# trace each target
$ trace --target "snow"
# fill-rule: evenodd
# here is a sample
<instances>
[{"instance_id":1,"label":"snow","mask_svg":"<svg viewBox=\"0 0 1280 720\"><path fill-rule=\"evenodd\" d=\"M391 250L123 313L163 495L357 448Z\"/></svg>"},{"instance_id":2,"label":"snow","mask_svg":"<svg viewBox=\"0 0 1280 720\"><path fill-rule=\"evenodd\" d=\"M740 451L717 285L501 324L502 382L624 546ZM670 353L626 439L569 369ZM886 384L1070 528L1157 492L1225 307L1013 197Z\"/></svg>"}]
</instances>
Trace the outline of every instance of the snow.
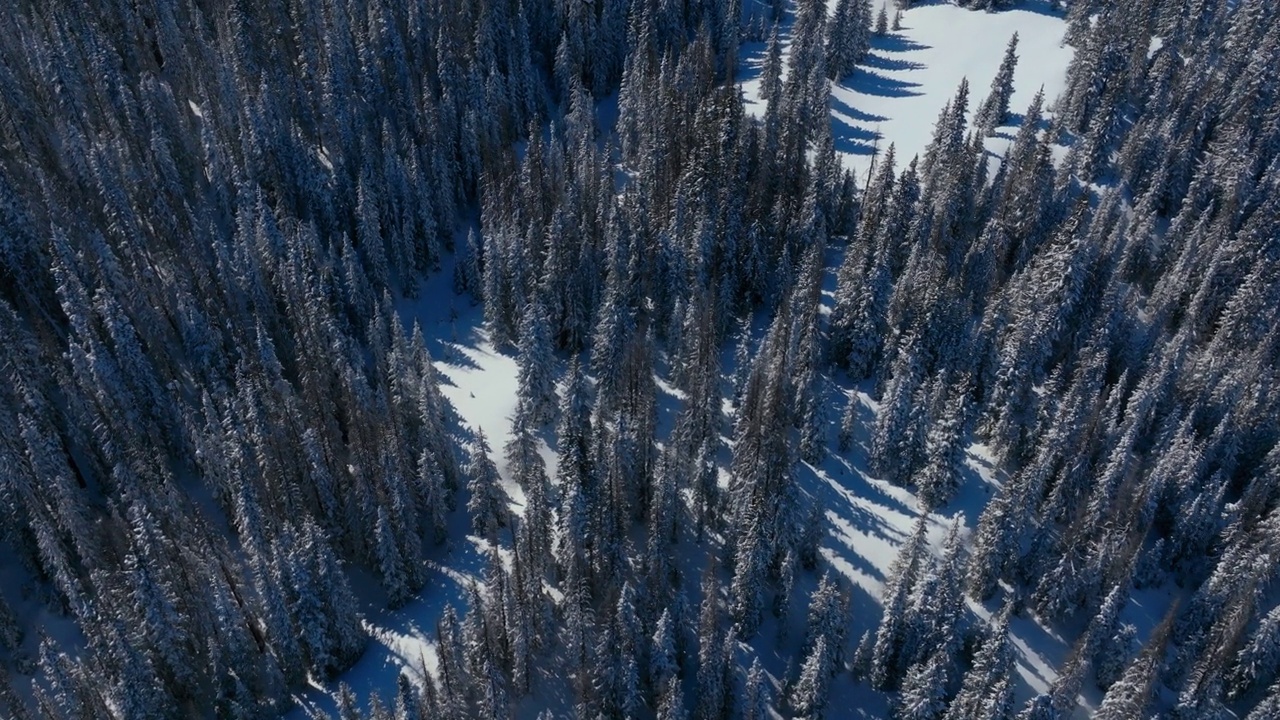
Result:
<instances>
[{"instance_id":1,"label":"snow","mask_svg":"<svg viewBox=\"0 0 1280 720\"><path fill-rule=\"evenodd\" d=\"M523 496L520 489L510 478L506 461L502 451L510 437L510 416L514 410L517 387L517 367L514 357L496 352L485 333L477 336L478 343L473 346L455 345L453 358L439 364L439 370L445 382L441 393L457 408L465 423L473 429L483 430L500 474L504 480L504 489L523 505Z\"/></svg>"},{"instance_id":2,"label":"snow","mask_svg":"<svg viewBox=\"0 0 1280 720\"><path fill-rule=\"evenodd\" d=\"M511 351L501 352L494 348L482 326L482 308L468 299L455 296L451 289L452 258L423 284L419 298L400 300L397 310L407 329L420 325L437 369L442 394L455 408L463 426L472 432L483 430L493 458L517 513L523 508L524 494L511 478L503 450L511 435L509 418L514 409L517 384L517 365ZM365 603L365 626L370 638L364 656L337 679L350 685L361 703L366 703L371 692L376 690L385 702L394 698L398 676L403 673L420 683L422 666L436 672L435 626L450 602L461 616L465 611L464 591L469 582L479 582L488 543L469 534L465 510L451 516L447 545L427 551L428 579L420 594L406 606L393 611L378 608L379 591L361 592L364 586L377 586L373 577L353 579L358 594ZM304 720L316 709L335 714L338 681L321 686L316 685L295 697L297 705L284 716L292 720ZM554 473L554 454L541 442L541 449L550 473Z\"/></svg>"},{"instance_id":3,"label":"snow","mask_svg":"<svg viewBox=\"0 0 1280 720\"><path fill-rule=\"evenodd\" d=\"M970 82L970 113L982 102L999 67L1009 38L1017 31L1020 39L1011 108L1016 120L1042 86L1047 104L1064 88L1066 69L1074 52L1061 44L1067 27L1061 17L1052 14L1043 0L1030 0L1017 9L996 13L975 12L944 3L919 4L903 14L901 31L872 39L872 51L855 74L832 84L831 111L836 147L847 167L864 177L874 155L894 142L900 165L923 153L932 136L933 126L943 105L951 99L963 78ZM744 45L744 66L740 78L748 113L763 115L765 108L759 96L759 75L764 56L764 42ZM1009 137L996 137L988 141L988 150L1001 155Z\"/></svg>"},{"instance_id":4,"label":"snow","mask_svg":"<svg viewBox=\"0 0 1280 720\"><path fill-rule=\"evenodd\" d=\"M420 595L403 607L393 611L365 608L365 628L369 638L365 652L353 667L344 672L339 679L349 685L363 705L375 690L385 701L394 699L397 679L402 672L420 684L423 666L436 673L438 658L435 648L435 624L449 602L460 609L463 589L470 580L477 577L483 560L469 546L460 553L451 551L441 562L428 562L428 580ZM313 684L309 690L294 696L296 705L283 716L291 720L305 720L319 710L336 717L338 681L321 686ZM366 575L367 585L377 585L376 579ZM360 590L359 577L353 584Z\"/></svg>"},{"instance_id":5,"label":"snow","mask_svg":"<svg viewBox=\"0 0 1280 720\"><path fill-rule=\"evenodd\" d=\"M1042 86L1048 103L1061 91L1072 50L1061 46L1065 25L1044 0L1029 0L1021 9L988 15L940 3L922 4L903 14L901 31L874 40L870 57L854 76L832 85L832 117L837 146L847 167L865 175L874 153L894 142L901 162L923 151L932 136L933 123L963 77L970 79L970 109L983 100L1012 33L1021 35L1012 110L1019 113ZM855 589L848 632L850 645L878 624L880 592L894 558L922 511L911 492L870 476L866 463L869 428L878 409L865 386L854 387L838 378L829 384L830 451L818 465L801 465L796 472L804 492L822 507L830 527L821 554ZM511 348L495 348L482 328L482 310L450 291L451 261L425 283L420 298L402 301L399 310L405 325L420 324L440 375L443 393L468 429L483 430L516 511L523 505L523 494L511 480L503 454L516 397L517 367ZM371 641L365 656L342 677L363 700L374 688L386 699L394 695L397 674L403 671L418 679L422 665L435 668L434 625L447 601L461 610L462 588L480 572L483 542L471 537L460 547L445 548L432 558L429 580L420 597L401 610L368 612ZM1029 618L1015 618L1012 626L1018 651L1019 703L1047 688L1069 649L1062 639ZM954 517L961 520L965 533L973 532L982 508L1003 482L987 449L977 444L968 449L967 472L958 498L932 519L928 536L936 548ZM778 643L777 621L768 613L751 649L776 682L790 671L807 595L818 579L806 576L799 580L789 623L791 640ZM883 718L888 714L885 695L842 676L833 683L829 716ZM765 43L744 44L739 78L748 112L760 116L759 76ZM848 401L859 403L862 422L846 457L833 451L840 408ZM333 710L337 682L307 692L289 717L303 719L307 708ZM662 418L659 442L668 430L681 394L659 378ZM537 697L520 702L516 717L531 717L541 708L560 703ZM1161 601L1153 596L1134 620L1149 628L1160 613ZM1012 137L1007 128L988 140L988 149L998 156ZM562 688L546 688L556 673L547 669L548 682L535 682L535 692L550 694ZM553 477L556 456L544 441L540 447ZM977 617L988 618L998 605L971 605ZM824 304L830 305L834 271L829 272ZM463 517L450 537L464 537ZM828 267L837 267L840 252L832 250Z\"/></svg>"}]
</instances>

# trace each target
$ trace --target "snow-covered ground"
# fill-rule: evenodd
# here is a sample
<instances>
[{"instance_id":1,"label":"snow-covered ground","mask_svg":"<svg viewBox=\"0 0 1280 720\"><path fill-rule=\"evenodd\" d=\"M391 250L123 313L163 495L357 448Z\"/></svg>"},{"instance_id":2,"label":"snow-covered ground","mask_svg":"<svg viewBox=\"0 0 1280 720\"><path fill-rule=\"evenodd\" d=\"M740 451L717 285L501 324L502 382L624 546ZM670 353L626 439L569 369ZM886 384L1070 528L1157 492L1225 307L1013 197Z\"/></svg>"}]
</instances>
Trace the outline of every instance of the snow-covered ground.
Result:
<instances>
[{"instance_id":1,"label":"snow-covered ground","mask_svg":"<svg viewBox=\"0 0 1280 720\"><path fill-rule=\"evenodd\" d=\"M1019 114L1041 86L1049 103L1062 87L1071 49L1060 46L1066 24L1051 13L1045 0L1027 0L1021 9L993 14L969 11L943 3L923 3L902 15L902 30L873 40L871 56L855 74L832 86L832 120L838 148L848 167L865 174L874 152L893 142L902 161L924 151L939 112L964 77L971 83L971 108L981 102L1000 63L1008 39L1016 30L1021 39L1012 110ZM849 578L855 590L848 637L852 642L879 622L879 593L893 559L921 511L911 493L866 475L865 450L857 448L846 458L833 453L817 466L802 466L799 476L807 493L823 505L829 526L822 552L833 568ZM508 440L516 392L516 364L512 355L494 348L481 328L481 312L467 299L452 296L448 266L425 283L421 298L402 301L399 309L406 324L419 323L441 375L442 390L471 430L483 429L516 510L524 500L519 488L509 480L501 450ZM434 626L446 602L460 603L462 587L483 566L475 539L437 551L423 595L403 609L371 613L369 651L343 678L363 700L374 689L385 699L394 697L396 678L402 670L417 678L423 665L435 668ZM1019 655L1019 701L1047 688L1068 649L1061 639L1026 618L1012 624ZM969 532L1000 480L982 446L969 448L967 476L959 498L937 516L930 537L939 542L953 516L960 517ZM844 677L833 684L829 718L886 718L886 697ZM769 617L752 647L776 681L787 675L794 648L776 643L775 621ZM864 425L854 444L864 449L876 408L865 389L831 384L831 445L846 396L862 405ZM763 42L744 45L740 78L749 113L764 112L758 97ZM336 683L306 693L288 717L302 720L310 707L333 712ZM1148 628L1163 609L1155 600L1147 614L1137 594L1133 606L1150 617L1125 618ZM990 138L987 147L1000 156L1008 139ZM519 705L519 718L543 703L536 699ZM544 446L550 472L554 473L554 454ZM974 607L979 616L986 617L993 608ZM827 303L834 282L829 278ZM801 587L817 583L809 577Z\"/></svg>"},{"instance_id":2,"label":"snow-covered ground","mask_svg":"<svg viewBox=\"0 0 1280 720\"><path fill-rule=\"evenodd\" d=\"M339 680L348 684L363 704L374 690L386 701L394 701L398 676L403 673L420 682L423 667L436 672L436 622L450 603L461 616L465 611L464 591L468 583L480 580L486 543L468 534L465 512L457 512L451 520L448 543L427 553L427 582L417 598L398 610L366 608L366 627L370 636L368 647L360 660L337 680L322 687L317 686L294 698L299 704L285 716L291 720L305 720L311 711L320 710L336 716L336 693ZM407 329L419 324L439 374L441 392L458 412L463 425L474 432L482 429L515 510L519 511L525 498L519 486L511 481L502 451L510 436L510 414L514 408L517 382L515 357L495 351L482 327L482 309L467 298L454 296L451 286L452 258L443 269L424 282L419 298L401 300L397 309ZM554 455L543 446L550 473L554 471Z\"/></svg>"},{"instance_id":3,"label":"snow-covered ground","mask_svg":"<svg viewBox=\"0 0 1280 720\"><path fill-rule=\"evenodd\" d=\"M942 2L920 3L902 15L901 31L872 39L871 53L854 74L833 83L831 101L833 128L837 148L849 168L864 176L874 155L894 143L900 164L923 152L932 136L933 126L943 105L953 97L962 79L970 83L970 113L985 98L1011 36L1017 31L1020 40L1011 109L1017 118L1042 86L1048 104L1061 92L1073 50L1062 45L1066 25L1062 18L1050 12L1047 0L1026 0L1019 8L997 13L975 12ZM744 45L740 78L748 112L762 115L765 108L760 99L760 67L764 57L765 43ZM988 140L988 149L1001 156L1009 139L997 137Z\"/></svg>"}]
</instances>

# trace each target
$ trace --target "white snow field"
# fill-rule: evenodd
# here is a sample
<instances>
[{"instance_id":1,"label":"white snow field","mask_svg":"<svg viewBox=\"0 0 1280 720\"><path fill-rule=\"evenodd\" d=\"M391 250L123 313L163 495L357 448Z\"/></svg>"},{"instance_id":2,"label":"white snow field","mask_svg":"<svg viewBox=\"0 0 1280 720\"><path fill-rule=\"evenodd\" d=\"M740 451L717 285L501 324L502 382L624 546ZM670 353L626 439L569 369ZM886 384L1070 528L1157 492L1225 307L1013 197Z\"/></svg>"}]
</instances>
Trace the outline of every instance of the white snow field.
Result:
<instances>
[{"instance_id":1,"label":"white snow field","mask_svg":"<svg viewBox=\"0 0 1280 720\"><path fill-rule=\"evenodd\" d=\"M995 14L969 11L945 3L922 3L903 14L901 31L874 40L865 66L832 87L832 127L846 166L864 175L875 152L895 142L900 165L925 149L939 112L963 78L969 78L971 109L984 99L1010 36L1016 31L1021 39L1013 102L1014 122L1041 86L1050 104L1062 87L1072 50L1061 46L1065 23L1050 12L1047 0L1028 0L1018 9ZM848 633L850 645L878 624L881 587L896 553L922 511L911 492L868 476L866 469L867 429L877 410L865 387L851 387L839 377L830 383L830 452L819 466L802 465L797 474L806 492L823 506L829 527L821 550L831 568L847 577L854 589ZM483 330L480 308L451 292L448 264L424 284L420 299L402 301L399 308L405 324L419 323L442 378L442 389L467 427L483 430L517 513L524 497L508 476L502 453L516 396L515 358L494 349ZM386 700L394 698L397 676L403 672L420 679L423 666L435 671L434 624L448 601L462 613L465 583L480 576L483 541L470 537L430 554L431 576L420 597L400 610L367 612L372 639L362 660L341 676L363 702L374 689ZM1047 688L1069 648L1058 635L1027 618L1015 618L1012 627L1018 652L1018 703ZM954 517L970 532L1001 479L981 445L968 449L968 472L958 498L934 517L930 538L938 545ZM757 655L777 686L788 674L802 634L804 607L792 608L790 638L779 642L777 622L770 613L751 646L744 646L739 659ZM888 717L887 697L843 674L834 681L826 716L833 719ZM548 708L558 717L570 710L572 700L552 667L544 668L531 697L512 704L517 718L531 718ZM750 113L763 114L758 95L763 42L743 45L739 78ZM835 429L845 397L862 405L864 422L846 458L834 452ZM1124 618L1143 629L1154 625L1169 599L1151 591L1136 591ZM301 695L288 717L302 720L313 709L335 712L337 680ZM832 250L824 302L830 306L840 251ZM1002 155L1010 134L1007 129L987 142L992 154ZM998 608L995 601L971 609L984 619ZM798 582L804 592L816 586L817 576L808 575ZM554 477L554 453L543 444L549 474ZM1082 715L1099 700L1086 690ZM459 517L452 538L463 537L465 521ZM679 400L661 391L662 402L673 405Z\"/></svg>"},{"instance_id":2,"label":"white snow field","mask_svg":"<svg viewBox=\"0 0 1280 720\"><path fill-rule=\"evenodd\" d=\"M1061 92L1073 50L1062 45L1066 24L1049 10L1048 0L1027 0L1015 9L997 13L974 12L943 2L919 2L902 16L902 30L872 39L872 51L855 73L832 84L831 111L836 147L849 168L864 176L874 154L894 142L900 167L925 149L931 138L934 124L943 105L951 99L963 78L970 83L970 116L987 94L1010 37L1017 31L1020 39L1014 94L1009 105L1016 121L1041 86L1048 105ZM765 108L760 98L760 68L764 58L765 42L743 44L740 79L748 112L762 116ZM1009 138L996 137L988 140L988 149L1001 156ZM890 18L893 14L892 0L886 0Z\"/></svg>"}]
</instances>

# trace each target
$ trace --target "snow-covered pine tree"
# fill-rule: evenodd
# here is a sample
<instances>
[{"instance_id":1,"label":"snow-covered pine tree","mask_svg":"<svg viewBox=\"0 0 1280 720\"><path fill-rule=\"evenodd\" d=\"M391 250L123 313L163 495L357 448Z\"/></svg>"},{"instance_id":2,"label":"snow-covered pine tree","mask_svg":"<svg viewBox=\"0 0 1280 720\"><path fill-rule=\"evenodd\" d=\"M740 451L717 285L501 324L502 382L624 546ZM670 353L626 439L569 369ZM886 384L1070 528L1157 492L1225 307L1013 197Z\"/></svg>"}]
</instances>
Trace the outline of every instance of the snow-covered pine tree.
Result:
<instances>
[{"instance_id":1,"label":"snow-covered pine tree","mask_svg":"<svg viewBox=\"0 0 1280 720\"><path fill-rule=\"evenodd\" d=\"M855 432L859 424L859 401L856 395L847 400L841 414L839 429L837 435L837 450L842 453L847 453L852 447Z\"/></svg>"},{"instance_id":2,"label":"snow-covered pine tree","mask_svg":"<svg viewBox=\"0 0 1280 720\"><path fill-rule=\"evenodd\" d=\"M495 539L498 529L505 527L508 513L506 496L501 486L501 480L495 465L489 455L489 448L482 429L479 429L472 443L467 446L467 462L464 470L468 478L467 488L469 493L467 509L471 519L472 530L478 535L487 539Z\"/></svg>"},{"instance_id":3,"label":"snow-covered pine tree","mask_svg":"<svg viewBox=\"0 0 1280 720\"><path fill-rule=\"evenodd\" d=\"M974 126L987 134L994 132L995 128L1004 124L1008 117L1010 99L1014 91L1013 81L1018 57L1017 52L1019 37L1016 31L1008 42L1003 59L991 86L988 96L974 114Z\"/></svg>"},{"instance_id":4,"label":"snow-covered pine tree","mask_svg":"<svg viewBox=\"0 0 1280 720\"><path fill-rule=\"evenodd\" d=\"M554 359L550 343L548 321L541 302L536 299L525 306L521 319L517 347L518 381L518 416L535 426L544 424L553 419L557 401L554 374Z\"/></svg>"},{"instance_id":5,"label":"snow-covered pine tree","mask_svg":"<svg viewBox=\"0 0 1280 720\"><path fill-rule=\"evenodd\" d=\"M1117 681L1109 687L1095 716L1100 720L1118 720L1122 718L1141 717L1145 715L1159 682L1159 672L1165 652L1174 614L1177 610L1176 605L1166 615L1163 621L1153 630L1144 647L1135 660L1126 668Z\"/></svg>"},{"instance_id":6,"label":"snow-covered pine tree","mask_svg":"<svg viewBox=\"0 0 1280 720\"><path fill-rule=\"evenodd\" d=\"M742 705L742 720L768 720L771 703L771 693L770 682L757 657L753 661L747 676Z\"/></svg>"},{"instance_id":7,"label":"snow-covered pine tree","mask_svg":"<svg viewBox=\"0 0 1280 720\"><path fill-rule=\"evenodd\" d=\"M1262 619L1257 629L1250 635L1237 654L1228 676L1230 694L1236 697L1243 696L1263 684L1267 678L1275 677L1280 667L1280 605L1267 613Z\"/></svg>"},{"instance_id":8,"label":"snow-covered pine tree","mask_svg":"<svg viewBox=\"0 0 1280 720\"><path fill-rule=\"evenodd\" d=\"M674 627L674 622L670 609L665 607L657 623L650 641L648 654L649 662L647 670L647 678L650 686L660 692L667 687L669 681L679 675L679 668L676 641L677 628Z\"/></svg>"},{"instance_id":9,"label":"snow-covered pine tree","mask_svg":"<svg viewBox=\"0 0 1280 720\"><path fill-rule=\"evenodd\" d=\"M822 720L827 703L834 664L831 659L825 638L819 638L806 655L798 678L790 690L790 704L797 717L807 720Z\"/></svg>"},{"instance_id":10,"label":"snow-covered pine tree","mask_svg":"<svg viewBox=\"0 0 1280 720\"><path fill-rule=\"evenodd\" d=\"M1009 624L1012 608L1007 602L987 629L987 636L975 655L972 665L963 678L959 691L947 709L946 720L964 720L970 718L992 720L1002 716L993 714L990 710L1010 707L1013 700L1009 685L1013 668L1013 649L1009 631Z\"/></svg>"},{"instance_id":11,"label":"snow-covered pine tree","mask_svg":"<svg viewBox=\"0 0 1280 720\"><path fill-rule=\"evenodd\" d=\"M413 682L403 671L397 678L397 688L394 720L426 720L421 703L419 691L415 688ZM427 681L431 681L428 676Z\"/></svg>"},{"instance_id":12,"label":"snow-covered pine tree","mask_svg":"<svg viewBox=\"0 0 1280 720\"><path fill-rule=\"evenodd\" d=\"M921 567L927 553L926 538L929 515L924 515L919 519L911 535L892 565L886 585L883 615L875 636L870 663L870 678L872 686L878 689L889 689L895 687L902 677L904 657L910 654L910 648L903 648L909 631L908 603L921 571Z\"/></svg>"},{"instance_id":13,"label":"snow-covered pine tree","mask_svg":"<svg viewBox=\"0 0 1280 720\"><path fill-rule=\"evenodd\" d=\"M18 697L13 687L8 667L0 668L0 711L5 712L16 720L30 720L25 703Z\"/></svg>"},{"instance_id":14,"label":"snow-covered pine tree","mask_svg":"<svg viewBox=\"0 0 1280 720\"><path fill-rule=\"evenodd\" d=\"M544 568L549 565L552 549L554 496L552 487L546 473L543 459L538 447L538 441L527 424L522 422L522 412L518 406L511 436L506 448L508 467L513 478L524 492L526 500L524 516L524 526L531 543L529 550L532 556L524 558L536 568Z\"/></svg>"},{"instance_id":15,"label":"snow-covered pine tree","mask_svg":"<svg viewBox=\"0 0 1280 720\"><path fill-rule=\"evenodd\" d=\"M871 630L866 630L857 642L850 664L850 669L854 678L859 681L866 681L870 680L870 674L875 637Z\"/></svg>"},{"instance_id":16,"label":"snow-covered pine tree","mask_svg":"<svg viewBox=\"0 0 1280 720\"><path fill-rule=\"evenodd\" d=\"M869 41L872 28L871 6L869 0L839 0L827 26L826 53L826 62L828 77L834 81L850 75L869 50Z\"/></svg>"},{"instance_id":17,"label":"snow-covered pine tree","mask_svg":"<svg viewBox=\"0 0 1280 720\"><path fill-rule=\"evenodd\" d=\"M1265 720L1280 714L1280 680L1269 688L1267 696L1246 716L1245 720Z\"/></svg>"},{"instance_id":18,"label":"snow-covered pine tree","mask_svg":"<svg viewBox=\"0 0 1280 720\"><path fill-rule=\"evenodd\" d=\"M703 575L702 588L703 597L699 614L697 629L698 648L696 673L697 693L695 715L700 718L714 718L723 716L725 707L725 684L726 669L730 660L725 654L723 623L724 615L720 598L720 584L716 578L715 569L709 565Z\"/></svg>"},{"instance_id":19,"label":"snow-covered pine tree","mask_svg":"<svg viewBox=\"0 0 1280 720\"><path fill-rule=\"evenodd\" d=\"M894 716L897 720L938 720L946 710L947 706L946 700L951 660L942 652L933 652L924 660L910 667L907 672L895 701Z\"/></svg>"},{"instance_id":20,"label":"snow-covered pine tree","mask_svg":"<svg viewBox=\"0 0 1280 720\"><path fill-rule=\"evenodd\" d=\"M946 504L953 498L959 487L964 457L963 434L969 393L967 384L962 383L959 387L947 390L943 395L946 399L942 412L928 432L925 444L925 466L916 480L921 502L928 508L936 508Z\"/></svg>"},{"instance_id":21,"label":"snow-covered pine tree","mask_svg":"<svg viewBox=\"0 0 1280 720\"><path fill-rule=\"evenodd\" d=\"M640 680L641 640L640 627L636 612L636 600L635 593L630 584L626 582L620 591L610 630L601 637L606 644L601 646L597 654L606 665L602 672L603 684L598 689L604 709L611 714L621 717L636 717L644 705Z\"/></svg>"},{"instance_id":22,"label":"snow-covered pine tree","mask_svg":"<svg viewBox=\"0 0 1280 720\"><path fill-rule=\"evenodd\" d=\"M686 720L688 716L679 678L672 677L667 682L659 695L659 700L655 716L657 720Z\"/></svg>"},{"instance_id":23,"label":"snow-covered pine tree","mask_svg":"<svg viewBox=\"0 0 1280 720\"><path fill-rule=\"evenodd\" d=\"M825 639L829 657L833 668L842 667L846 639L845 635L848 624L848 595L829 570L823 576L810 601L806 626L806 633L801 653L806 653L817 644L819 639Z\"/></svg>"},{"instance_id":24,"label":"snow-covered pine tree","mask_svg":"<svg viewBox=\"0 0 1280 720\"><path fill-rule=\"evenodd\" d=\"M765 518L757 517L753 523L750 518L743 518L749 523L739 535L734 560L734 575L729 588L730 602L730 615L734 621L734 628L743 639L750 639L758 628L762 618L765 574L769 558L769 549L764 543L762 522Z\"/></svg>"},{"instance_id":25,"label":"snow-covered pine tree","mask_svg":"<svg viewBox=\"0 0 1280 720\"><path fill-rule=\"evenodd\" d=\"M1016 717L1016 720L1059 720L1060 715L1053 707L1051 698L1048 693L1041 693L1030 699Z\"/></svg>"},{"instance_id":26,"label":"snow-covered pine tree","mask_svg":"<svg viewBox=\"0 0 1280 720\"><path fill-rule=\"evenodd\" d=\"M0 648L10 653L16 653L20 647L25 634L22 628L18 623L12 609L2 593L0 593Z\"/></svg>"},{"instance_id":27,"label":"snow-covered pine tree","mask_svg":"<svg viewBox=\"0 0 1280 720\"><path fill-rule=\"evenodd\" d=\"M1105 690L1119 680L1137 645L1137 630L1132 624L1122 623L1112 635L1102 638L1097 654L1093 662L1096 682L1100 689Z\"/></svg>"},{"instance_id":28,"label":"snow-covered pine tree","mask_svg":"<svg viewBox=\"0 0 1280 720\"><path fill-rule=\"evenodd\" d=\"M872 433L870 458L872 470L896 484L907 484L916 468L914 462L923 455L923 441L912 421L912 410L917 391L923 380L922 359L918 341L914 336L906 342L893 371L893 377L888 383Z\"/></svg>"}]
</instances>

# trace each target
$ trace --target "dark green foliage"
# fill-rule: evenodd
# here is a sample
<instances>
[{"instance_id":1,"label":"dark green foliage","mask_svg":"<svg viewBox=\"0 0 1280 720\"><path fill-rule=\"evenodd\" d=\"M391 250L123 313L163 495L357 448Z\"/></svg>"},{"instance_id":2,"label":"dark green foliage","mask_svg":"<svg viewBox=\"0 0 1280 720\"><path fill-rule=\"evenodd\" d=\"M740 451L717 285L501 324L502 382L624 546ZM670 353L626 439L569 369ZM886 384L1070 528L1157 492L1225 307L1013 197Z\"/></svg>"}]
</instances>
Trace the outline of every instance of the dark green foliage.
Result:
<instances>
[{"instance_id":1,"label":"dark green foliage","mask_svg":"<svg viewBox=\"0 0 1280 720\"><path fill-rule=\"evenodd\" d=\"M948 507L971 441L994 451L1000 488L980 514L969 560L958 530L935 560L922 519L886 581L880 625L857 646L854 674L898 695L894 714L914 718L1008 718L1012 702L1007 612L966 667L964 590L980 601L1008 591L1056 631L1083 628L1049 690L1026 705L1022 718L1067 717L1092 668L1104 718L1275 714L1278 622L1268 603L1280 546L1279 362L1280 22L1268 2L1071 2L1067 37L1076 52L1061 99L1036 97L994 173L982 137L1009 121L1017 36L970 126L967 81L941 111L926 154L900 168L891 145L865 184L842 171L828 90L867 54L873 25L869 2L801 0L789 26L776 2L762 68L763 117L749 118L734 78L745 7L734 0L699 2L180 2L14 5L0 54L0 544L28 585L0 596L0 713L29 716L9 689L10 668L39 670L31 697L42 716L164 718L191 707L228 717L275 715L297 687L338 674L360 655L365 637L347 569L367 572L397 606L427 586L424 538L446 544L459 491L490 562L460 621L450 609L439 622L439 666L396 686L396 717L506 717L541 680L539 659L556 655L580 717L820 717L847 650L849 597L829 574L812 596L805 638L784 637L807 572L822 568L832 509L803 482L827 465L837 385L848 396L837 450L857 469L862 388L878 399L868 457L874 476L917 491L924 508ZM518 357L520 392L505 457L527 503L514 513L480 432L459 468L454 423L420 331L408 332L393 308L455 251L455 287L483 304L488 340ZM767 606L779 617L779 647L796 651L778 704L758 663L742 682L739 640L757 642ZM1189 601L1148 639L1126 622L1129 590L1182 584ZM83 637L63 647L25 626L42 613L68 616ZM706 568L695 640L683 599L698 565ZM739 340L728 407L720 363L731 329ZM823 295L829 248L843 253L832 299ZM617 125L601 127L596 101L618 93ZM562 398L556 398L557 351L572 355ZM559 453L554 484L541 463L542 439ZM364 716L349 688L338 699L343 718ZM1009 2L971 0L965 7L1003 11ZM391 704L373 699L368 714L391 718ZM454 231L479 215L458 248ZM681 400L667 423L668 389Z\"/></svg>"}]
</instances>

